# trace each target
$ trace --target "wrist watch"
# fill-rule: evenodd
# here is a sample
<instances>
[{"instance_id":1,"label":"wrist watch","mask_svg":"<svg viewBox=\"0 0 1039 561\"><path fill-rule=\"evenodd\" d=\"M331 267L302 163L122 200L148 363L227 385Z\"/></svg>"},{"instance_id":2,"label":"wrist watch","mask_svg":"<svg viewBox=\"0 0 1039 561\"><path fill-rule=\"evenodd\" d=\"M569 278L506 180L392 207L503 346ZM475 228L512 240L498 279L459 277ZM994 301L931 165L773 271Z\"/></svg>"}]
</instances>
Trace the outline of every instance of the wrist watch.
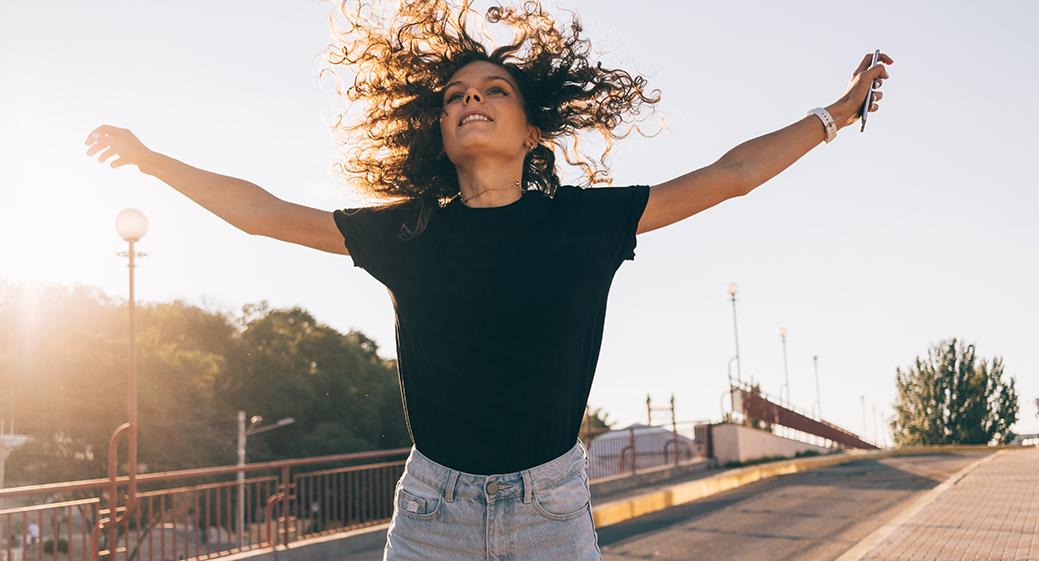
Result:
<instances>
[{"instance_id":1,"label":"wrist watch","mask_svg":"<svg viewBox=\"0 0 1039 561\"><path fill-rule=\"evenodd\" d=\"M838 129L834 120L826 109L819 107L813 109L808 112L808 115L815 115L821 120L825 128L825 142L828 143L835 139L837 134Z\"/></svg>"}]
</instances>

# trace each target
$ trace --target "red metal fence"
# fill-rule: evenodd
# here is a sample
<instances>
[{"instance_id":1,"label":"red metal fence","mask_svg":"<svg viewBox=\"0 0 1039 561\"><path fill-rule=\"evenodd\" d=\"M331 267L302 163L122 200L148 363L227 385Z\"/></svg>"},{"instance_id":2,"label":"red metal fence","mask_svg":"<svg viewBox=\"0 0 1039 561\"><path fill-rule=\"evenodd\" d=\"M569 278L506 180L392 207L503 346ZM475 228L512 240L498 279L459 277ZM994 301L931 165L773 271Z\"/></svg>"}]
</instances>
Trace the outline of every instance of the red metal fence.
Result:
<instances>
[{"instance_id":1,"label":"red metal fence","mask_svg":"<svg viewBox=\"0 0 1039 561\"><path fill-rule=\"evenodd\" d=\"M137 495L127 504L128 477L71 482L0 490L0 498L7 503L47 503L0 510L0 561L136 561L203 560L254 549L286 544L295 540L387 522L392 516L394 487L404 470L404 458L410 450L404 449L172 472L137 475ZM242 482L234 479L240 471L251 475ZM373 464L356 465L371 460L392 460Z\"/></svg>"},{"instance_id":2,"label":"red metal fence","mask_svg":"<svg viewBox=\"0 0 1039 561\"><path fill-rule=\"evenodd\" d=\"M0 498L8 506L23 505L0 511L0 561L189 561L209 559L386 522L392 517L395 486L403 472L407 448L395 450L136 475L136 495L128 498L128 476L0 490ZM589 475L591 479L633 474L653 467L690 461L697 455L692 429L680 431L675 424L668 428L639 426L621 431L595 431L582 435L589 450ZM240 482L236 478L240 471L249 475Z\"/></svg>"},{"instance_id":3,"label":"red metal fence","mask_svg":"<svg viewBox=\"0 0 1039 561\"><path fill-rule=\"evenodd\" d=\"M603 430L587 432L581 435L588 452L588 474L590 479L634 475L638 472L667 465L676 465L692 461L698 457L705 458L705 447L697 445L692 423L677 423L684 427L681 431L676 426L666 427L651 427L636 425L619 431Z\"/></svg>"},{"instance_id":4,"label":"red metal fence","mask_svg":"<svg viewBox=\"0 0 1039 561\"><path fill-rule=\"evenodd\" d=\"M736 386L732 387L734 409L741 411L746 416L774 425L787 427L810 435L814 435L837 444L843 447L867 450L879 450L877 446L864 440L851 432L822 420L817 420L796 411L769 400L759 392L753 392Z\"/></svg>"}]
</instances>

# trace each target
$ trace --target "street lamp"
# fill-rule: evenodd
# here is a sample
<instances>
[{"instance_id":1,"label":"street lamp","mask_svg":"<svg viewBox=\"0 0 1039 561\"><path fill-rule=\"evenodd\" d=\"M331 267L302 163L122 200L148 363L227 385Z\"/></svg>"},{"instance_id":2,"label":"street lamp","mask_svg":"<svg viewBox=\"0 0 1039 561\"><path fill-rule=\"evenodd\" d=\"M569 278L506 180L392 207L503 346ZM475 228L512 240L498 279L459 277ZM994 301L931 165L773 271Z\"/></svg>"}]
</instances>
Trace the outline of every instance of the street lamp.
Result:
<instances>
[{"instance_id":1,"label":"street lamp","mask_svg":"<svg viewBox=\"0 0 1039 561\"><path fill-rule=\"evenodd\" d=\"M136 317L134 287L134 258L145 254L135 253L134 244L147 232L148 223L143 213L134 209L126 209L118 213L116 220L116 231L129 245L128 250L125 254L129 259L129 295L128 299L129 327L128 415L129 419L127 435L128 441L128 493L126 507L126 516L133 510L136 497L137 453L137 367L136 336ZM113 517L116 510L116 496L111 498Z\"/></svg>"},{"instance_id":2,"label":"street lamp","mask_svg":"<svg viewBox=\"0 0 1039 561\"><path fill-rule=\"evenodd\" d=\"M246 411L238 411L237 466L243 468L246 462L246 437L255 434L282 427L294 423L294 418L289 417L281 419L275 423L259 427L254 426L264 420L262 416L253 416L248 428L246 426ZM237 528L239 536L244 536L244 507L245 487L244 483L245 475L244 469L240 469L237 473L238 492L237 507Z\"/></svg>"},{"instance_id":3,"label":"street lamp","mask_svg":"<svg viewBox=\"0 0 1039 561\"><path fill-rule=\"evenodd\" d=\"M786 405L788 409L791 404L789 393L789 380L787 362L787 355L786 351L785 338L788 332L786 328L780 328L779 333L781 336L783 350L784 368L785 382L780 392L781 398L783 394L782 390L786 389Z\"/></svg>"},{"instance_id":4,"label":"street lamp","mask_svg":"<svg viewBox=\"0 0 1039 561\"><path fill-rule=\"evenodd\" d=\"M866 441L867 425L866 415L865 400L864 395L861 396L863 419L863 424L862 439Z\"/></svg>"},{"instance_id":5,"label":"street lamp","mask_svg":"<svg viewBox=\"0 0 1039 561\"><path fill-rule=\"evenodd\" d=\"M816 385L817 387L817 398L816 402L813 406L813 412L816 404L818 407L818 415L820 420L822 420L821 405L821 397L819 388L818 363L818 356L814 354L813 359Z\"/></svg>"},{"instance_id":6,"label":"street lamp","mask_svg":"<svg viewBox=\"0 0 1039 561\"><path fill-rule=\"evenodd\" d=\"M738 290L738 286L734 283L733 283L726 286L727 290L731 296L733 311L735 340L736 348L736 355L734 359L737 365L737 380L741 382L741 366L739 358L738 335L736 316L736 303L735 296ZM730 376L730 383L731 381L731 374Z\"/></svg>"}]
</instances>

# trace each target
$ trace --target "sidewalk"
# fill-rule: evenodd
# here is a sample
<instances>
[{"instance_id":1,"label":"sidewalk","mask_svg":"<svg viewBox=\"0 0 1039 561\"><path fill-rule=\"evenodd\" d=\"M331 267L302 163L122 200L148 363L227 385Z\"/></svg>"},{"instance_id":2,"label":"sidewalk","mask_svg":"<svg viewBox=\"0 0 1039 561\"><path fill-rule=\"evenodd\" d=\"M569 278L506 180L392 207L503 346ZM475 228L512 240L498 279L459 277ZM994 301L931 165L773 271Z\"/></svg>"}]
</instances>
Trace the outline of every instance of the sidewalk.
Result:
<instances>
[{"instance_id":1,"label":"sidewalk","mask_svg":"<svg viewBox=\"0 0 1039 561\"><path fill-rule=\"evenodd\" d=\"M1039 449L1029 449L996 453L981 460L947 481L917 504L911 505L900 515L840 557L837 561L998 560L1039 560Z\"/></svg>"}]
</instances>

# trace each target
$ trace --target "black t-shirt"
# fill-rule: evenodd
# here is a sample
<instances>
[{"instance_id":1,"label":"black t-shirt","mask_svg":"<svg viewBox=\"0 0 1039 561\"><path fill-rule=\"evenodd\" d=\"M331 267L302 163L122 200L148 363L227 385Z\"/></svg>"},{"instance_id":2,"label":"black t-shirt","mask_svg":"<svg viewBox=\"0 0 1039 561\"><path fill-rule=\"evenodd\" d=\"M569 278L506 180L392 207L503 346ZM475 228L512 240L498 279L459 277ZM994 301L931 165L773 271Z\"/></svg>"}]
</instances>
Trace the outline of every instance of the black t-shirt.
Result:
<instances>
[{"instance_id":1,"label":"black t-shirt","mask_svg":"<svg viewBox=\"0 0 1039 561\"><path fill-rule=\"evenodd\" d=\"M607 297L614 274L624 260L634 258L635 233L650 191L644 187L583 189L562 186L551 199L536 191L528 191L516 202L502 207L469 209L457 199L434 211L424 232L408 240L401 236L401 226L414 223L415 206L407 204L337 211L334 217L356 266L364 268L389 289L396 315L398 366L408 426L416 447L426 456L447 467L474 474L512 473L544 463L566 453L577 440L601 345Z\"/></svg>"}]
</instances>

